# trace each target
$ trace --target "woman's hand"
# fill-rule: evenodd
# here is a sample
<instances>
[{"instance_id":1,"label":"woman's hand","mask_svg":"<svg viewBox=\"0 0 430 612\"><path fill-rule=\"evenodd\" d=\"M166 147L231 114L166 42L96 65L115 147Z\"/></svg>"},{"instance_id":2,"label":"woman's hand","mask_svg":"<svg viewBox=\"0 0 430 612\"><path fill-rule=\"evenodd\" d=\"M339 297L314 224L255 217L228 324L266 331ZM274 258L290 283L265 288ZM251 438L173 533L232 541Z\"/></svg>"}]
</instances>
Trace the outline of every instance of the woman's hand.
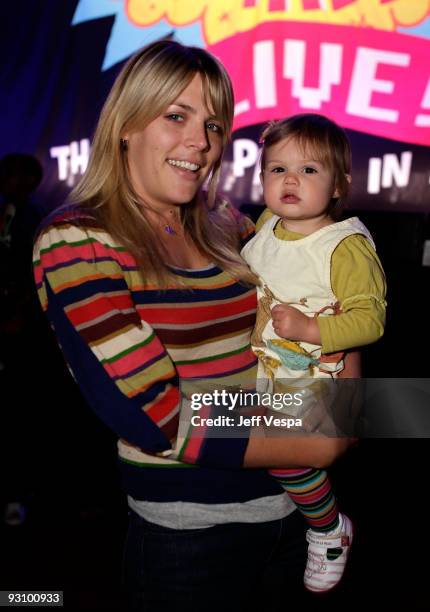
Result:
<instances>
[{"instance_id":1,"label":"woman's hand","mask_svg":"<svg viewBox=\"0 0 430 612\"><path fill-rule=\"evenodd\" d=\"M361 352L357 350L354 351L349 351L345 354L344 361L344 369L339 373L338 378L361 378Z\"/></svg>"}]
</instances>

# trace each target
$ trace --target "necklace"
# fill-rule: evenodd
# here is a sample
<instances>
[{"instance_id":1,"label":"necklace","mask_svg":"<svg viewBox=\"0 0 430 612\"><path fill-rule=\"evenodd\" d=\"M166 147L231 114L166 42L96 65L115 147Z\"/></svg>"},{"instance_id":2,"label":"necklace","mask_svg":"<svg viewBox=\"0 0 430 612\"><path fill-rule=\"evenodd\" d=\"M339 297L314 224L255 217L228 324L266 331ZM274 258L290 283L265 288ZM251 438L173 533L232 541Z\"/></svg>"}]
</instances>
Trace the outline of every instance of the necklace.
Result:
<instances>
[{"instance_id":1,"label":"necklace","mask_svg":"<svg viewBox=\"0 0 430 612\"><path fill-rule=\"evenodd\" d=\"M172 223L163 219L163 223L162 227L164 231L165 232L171 236L178 236L180 232L172 225ZM170 209L169 213L170 215L174 215L174 211ZM181 225L181 229L183 229Z\"/></svg>"},{"instance_id":2,"label":"necklace","mask_svg":"<svg viewBox=\"0 0 430 612\"><path fill-rule=\"evenodd\" d=\"M182 225L180 217L175 218L175 210L171 209L167 211L167 215L163 214L159 211L147 207L149 210L149 214L147 218L150 225L155 229L161 230L170 236L179 236L183 234L184 229Z\"/></svg>"},{"instance_id":3,"label":"necklace","mask_svg":"<svg viewBox=\"0 0 430 612\"><path fill-rule=\"evenodd\" d=\"M164 231L170 235L177 235L177 233L174 228L170 225L169 224L165 224L163 227Z\"/></svg>"}]
</instances>

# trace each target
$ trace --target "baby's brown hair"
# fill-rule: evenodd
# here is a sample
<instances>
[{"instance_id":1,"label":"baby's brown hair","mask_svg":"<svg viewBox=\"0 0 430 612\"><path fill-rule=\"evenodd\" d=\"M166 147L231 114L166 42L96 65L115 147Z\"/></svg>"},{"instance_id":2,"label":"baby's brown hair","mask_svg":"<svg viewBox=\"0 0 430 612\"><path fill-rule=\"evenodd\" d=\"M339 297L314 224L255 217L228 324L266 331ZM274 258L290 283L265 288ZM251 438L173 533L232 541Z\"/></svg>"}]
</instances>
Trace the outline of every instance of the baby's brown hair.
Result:
<instances>
[{"instance_id":1,"label":"baby's brown hair","mask_svg":"<svg viewBox=\"0 0 430 612\"><path fill-rule=\"evenodd\" d=\"M260 141L263 145L261 157L261 171L264 172L266 160L266 153L267 149L285 139L292 139L306 152L312 155L315 159L334 172L335 184L340 196L333 199L329 207L329 214L335 221L340 218L349 189L350 182L349 178L351 166L351 150L349 141L343 129L334 122L323 115L309 113L307 114L298 114L282 120L270 122L263 131Z\"/></svg>"}]
</instances>

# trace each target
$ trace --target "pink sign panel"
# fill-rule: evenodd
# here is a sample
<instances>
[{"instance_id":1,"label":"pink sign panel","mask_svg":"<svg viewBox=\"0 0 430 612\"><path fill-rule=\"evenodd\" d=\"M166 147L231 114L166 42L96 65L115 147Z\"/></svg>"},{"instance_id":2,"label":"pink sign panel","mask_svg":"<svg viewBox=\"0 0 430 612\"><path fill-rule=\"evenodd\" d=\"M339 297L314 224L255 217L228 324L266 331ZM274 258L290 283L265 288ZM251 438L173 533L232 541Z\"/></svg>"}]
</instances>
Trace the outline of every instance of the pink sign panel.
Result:
<instances>
[{"instance_id":1,"label":"pink sign panel","mask_svg":"<svg viewBox=\"0 0 430 612\"><path fill-rule=\"evenodd\" d=\"M317 112L329 116L346 128L399 141L428 146L430 142L430 84L429 41L423 38L367 28L296 22L274 22L262 24L247 32L238 34L208 47L225 65L233 80L236 99L235 129L302 112Z\"/></svg>"}]
</instances>

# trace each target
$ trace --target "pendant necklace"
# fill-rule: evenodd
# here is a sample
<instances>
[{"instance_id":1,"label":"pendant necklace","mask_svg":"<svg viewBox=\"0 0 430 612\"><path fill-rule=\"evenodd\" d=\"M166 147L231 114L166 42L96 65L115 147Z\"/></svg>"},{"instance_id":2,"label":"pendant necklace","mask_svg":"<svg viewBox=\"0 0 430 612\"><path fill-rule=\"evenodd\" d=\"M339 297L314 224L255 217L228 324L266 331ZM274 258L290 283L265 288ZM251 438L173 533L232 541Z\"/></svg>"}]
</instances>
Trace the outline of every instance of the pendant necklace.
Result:
<instances>
[{"instance_id":1,"label":"pendant necklace","mask_svg":"<svg viewBox=\"0 0 430 612\"><path fill-rule=\"evenodd\" d=\"M173 226L169 223L165 221L163 225L163 230L168 234L172 236L176 236L178 235L178 231L175 230ZM173 215L173 210L172 210L168 212L171 213L169 214Z\"/></svg>"},{"instance_id":2,"label":"pendant necklace","mask_svg":"<svg viewBox=\"0 0 430 612\"><path fill-rule=\"evenodd\" d=\"M172 235L177 235L177 233L171 225L167 224L166 223L163 227L164 231L169 234Z\"/></svg>"}]
</instances>

